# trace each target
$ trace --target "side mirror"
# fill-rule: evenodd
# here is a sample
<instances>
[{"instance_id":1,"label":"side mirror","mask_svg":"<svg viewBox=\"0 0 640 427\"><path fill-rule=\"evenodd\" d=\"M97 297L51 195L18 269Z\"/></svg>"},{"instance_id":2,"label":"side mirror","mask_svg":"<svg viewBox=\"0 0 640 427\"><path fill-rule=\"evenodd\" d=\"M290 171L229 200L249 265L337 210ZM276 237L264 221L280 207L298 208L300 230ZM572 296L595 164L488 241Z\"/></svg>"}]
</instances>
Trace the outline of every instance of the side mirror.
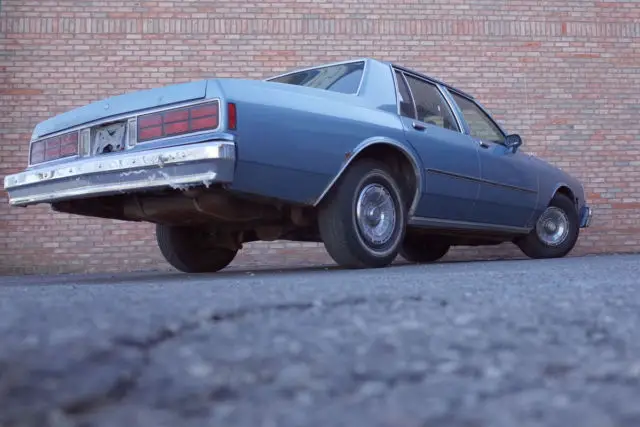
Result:
<instances>
[{"instance_id":1,"label":"side mirror","mask_svg":"<svg viewBox=\"0 0 640 427\"><path fill-rule=\"evenodd\" d=\"M512 135L507 135L505 139L505 143L506 147L511 148L514 152L521 146L523 142L521 137L517 134L510 134Z\"/></svg>"}]
</instances>

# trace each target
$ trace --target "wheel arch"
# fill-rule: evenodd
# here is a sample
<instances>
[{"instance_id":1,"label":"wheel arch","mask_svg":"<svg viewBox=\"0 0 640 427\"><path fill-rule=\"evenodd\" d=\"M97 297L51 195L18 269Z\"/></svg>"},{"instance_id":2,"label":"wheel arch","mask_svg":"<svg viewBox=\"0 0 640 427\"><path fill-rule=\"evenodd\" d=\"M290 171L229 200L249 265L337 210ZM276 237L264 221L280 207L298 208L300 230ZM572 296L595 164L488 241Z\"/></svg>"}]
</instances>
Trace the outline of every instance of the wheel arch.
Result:
<instances>
[{"instance_id":1,"label":"wheel arch","mask_svg":"<svg viewBox=\"0 0 640 427\"><path fill-rule=\"evenodd\" d=\"M547 206L551 201L557 194L561 194L567 196L573 203L577 209L577 200L575 192L571 189L570 185L563 182L561 182L555 185L553 192L550 195L547 201Z\"/></svg>"},{"instance_id":2,"label":"wheel arch","mask_svg":"<svg viewBox=\"0 0 640 427\"><path fill-rule=\"evenodd\" d=\"M409 216L413 215L423 191L423 176L421 163L417 155L407 146L393 139L382 137L374 137L363 141L359 144L348 154L348 158L342 165L337 173L313 204L313 206L319 205L340 179L349 166L357 159L371 158L388 162L390 157L392 160L393 166L399 168L403 178L406 182L412 194L411 204L408 211Z\"/></svg>"},{"instance_id":3,"label":"wheel arch","mask_svg":"<svg viewBox=\"0 0 640 427\"><path fill-rule=\"evenodd\" d=\"M540 197L538 206L531 219L535 226L535 223L550 204L553 199L557 194L561 194L566 196L570 199L577 210L578 210L578 200L574 190L572 190L570 185L563 181L559 181L552 187L547 187L550 189L547 193L546 190Z\"/></svg>"}]
</instances>

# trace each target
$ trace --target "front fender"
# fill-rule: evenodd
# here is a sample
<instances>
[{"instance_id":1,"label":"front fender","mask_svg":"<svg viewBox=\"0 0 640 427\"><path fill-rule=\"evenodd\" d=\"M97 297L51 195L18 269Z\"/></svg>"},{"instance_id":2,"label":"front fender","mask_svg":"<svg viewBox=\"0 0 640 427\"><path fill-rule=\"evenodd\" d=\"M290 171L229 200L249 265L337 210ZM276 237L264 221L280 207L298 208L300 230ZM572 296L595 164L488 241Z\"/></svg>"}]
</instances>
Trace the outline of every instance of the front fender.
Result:
<instances>
[{"instance_id":1,"label":"front fender","mask_svg":"<svg viewBox=\"0 0 640 427\"><path fill-rule=\"evenodd\" d=\"M586 203L586 196L584 188L582 184L579 180L560 169L538 159L542 166L539 171L540 181L540 186L539 201L535 215L535 220L548 206L552 199L558 192L569 191L573 197L576 209L581 219L581 226L587 226L590 215L590 210Z\"/></svg>"},{"instance_id":2,"label":"front fender","mask_svg":"<svg viewBox=\"0 0 640 427\"><path fill-rule=\"evenodd\" d=\"M565 177L559 176L554 179L544 178L540 177L542 181L540 187L540 208L544 209L547 207L554 196L563 189L568 189L573 196L576 207L579 210L585 203L585 193L582 184L572 177Z\"/></svg>"}]
</instances>

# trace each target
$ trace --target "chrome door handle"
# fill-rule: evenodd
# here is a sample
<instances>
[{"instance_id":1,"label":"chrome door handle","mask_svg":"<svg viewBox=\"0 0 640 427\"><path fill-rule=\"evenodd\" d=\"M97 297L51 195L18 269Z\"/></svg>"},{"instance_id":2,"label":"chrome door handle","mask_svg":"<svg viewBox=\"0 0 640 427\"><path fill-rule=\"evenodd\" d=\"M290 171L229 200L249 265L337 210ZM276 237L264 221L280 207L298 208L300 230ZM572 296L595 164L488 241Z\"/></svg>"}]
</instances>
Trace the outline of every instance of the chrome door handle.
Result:
<instances>
[{"instance_id":1,"label":"chrome door handle","mask_svg":"<svg viewBox=\"0 0 640 427\"><path fill-rule=\"evenodd\" d=\"M423 125L414 121L412 124L412 127L417 130L419 130L421 131L426 129L427 128Z\"/></svg>"},{"instance_id":2,"label":"chrome door handle","mask_svg":"<svg viewBox=\"0 0 640 427\"><path fill-rule=\"evenodd\" d=\"M479 145L483 148L489 148L489 145L484 142L480 140L477 141Z\"/></svg>"}]
</instances>

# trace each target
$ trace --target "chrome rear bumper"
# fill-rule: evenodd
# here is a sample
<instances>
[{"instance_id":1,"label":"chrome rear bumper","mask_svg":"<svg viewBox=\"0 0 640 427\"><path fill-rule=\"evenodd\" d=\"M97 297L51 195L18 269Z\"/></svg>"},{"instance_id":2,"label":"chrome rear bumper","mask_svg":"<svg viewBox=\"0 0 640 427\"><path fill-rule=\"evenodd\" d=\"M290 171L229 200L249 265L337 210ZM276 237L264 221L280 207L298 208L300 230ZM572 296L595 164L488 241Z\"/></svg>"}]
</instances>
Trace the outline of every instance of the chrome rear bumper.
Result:
<instances>
[{"instance_id":1,"label":"chrome rear bumper","mask_svg":"<svg viewBox=\"0 0 640 427\"><path fill-rule=\"evenodd\" d=\"M214 140L200 143L134 152L111 154L84 159L42 168L33 169L5 177L4 186L9 195L9 203L14 206L23 206L72 199L131 192L163 187L182 188L194 185L210 185L214 183L230 183L233 179L236 152L234 142L224 140Z\"/></svg>"}]
</instances>

